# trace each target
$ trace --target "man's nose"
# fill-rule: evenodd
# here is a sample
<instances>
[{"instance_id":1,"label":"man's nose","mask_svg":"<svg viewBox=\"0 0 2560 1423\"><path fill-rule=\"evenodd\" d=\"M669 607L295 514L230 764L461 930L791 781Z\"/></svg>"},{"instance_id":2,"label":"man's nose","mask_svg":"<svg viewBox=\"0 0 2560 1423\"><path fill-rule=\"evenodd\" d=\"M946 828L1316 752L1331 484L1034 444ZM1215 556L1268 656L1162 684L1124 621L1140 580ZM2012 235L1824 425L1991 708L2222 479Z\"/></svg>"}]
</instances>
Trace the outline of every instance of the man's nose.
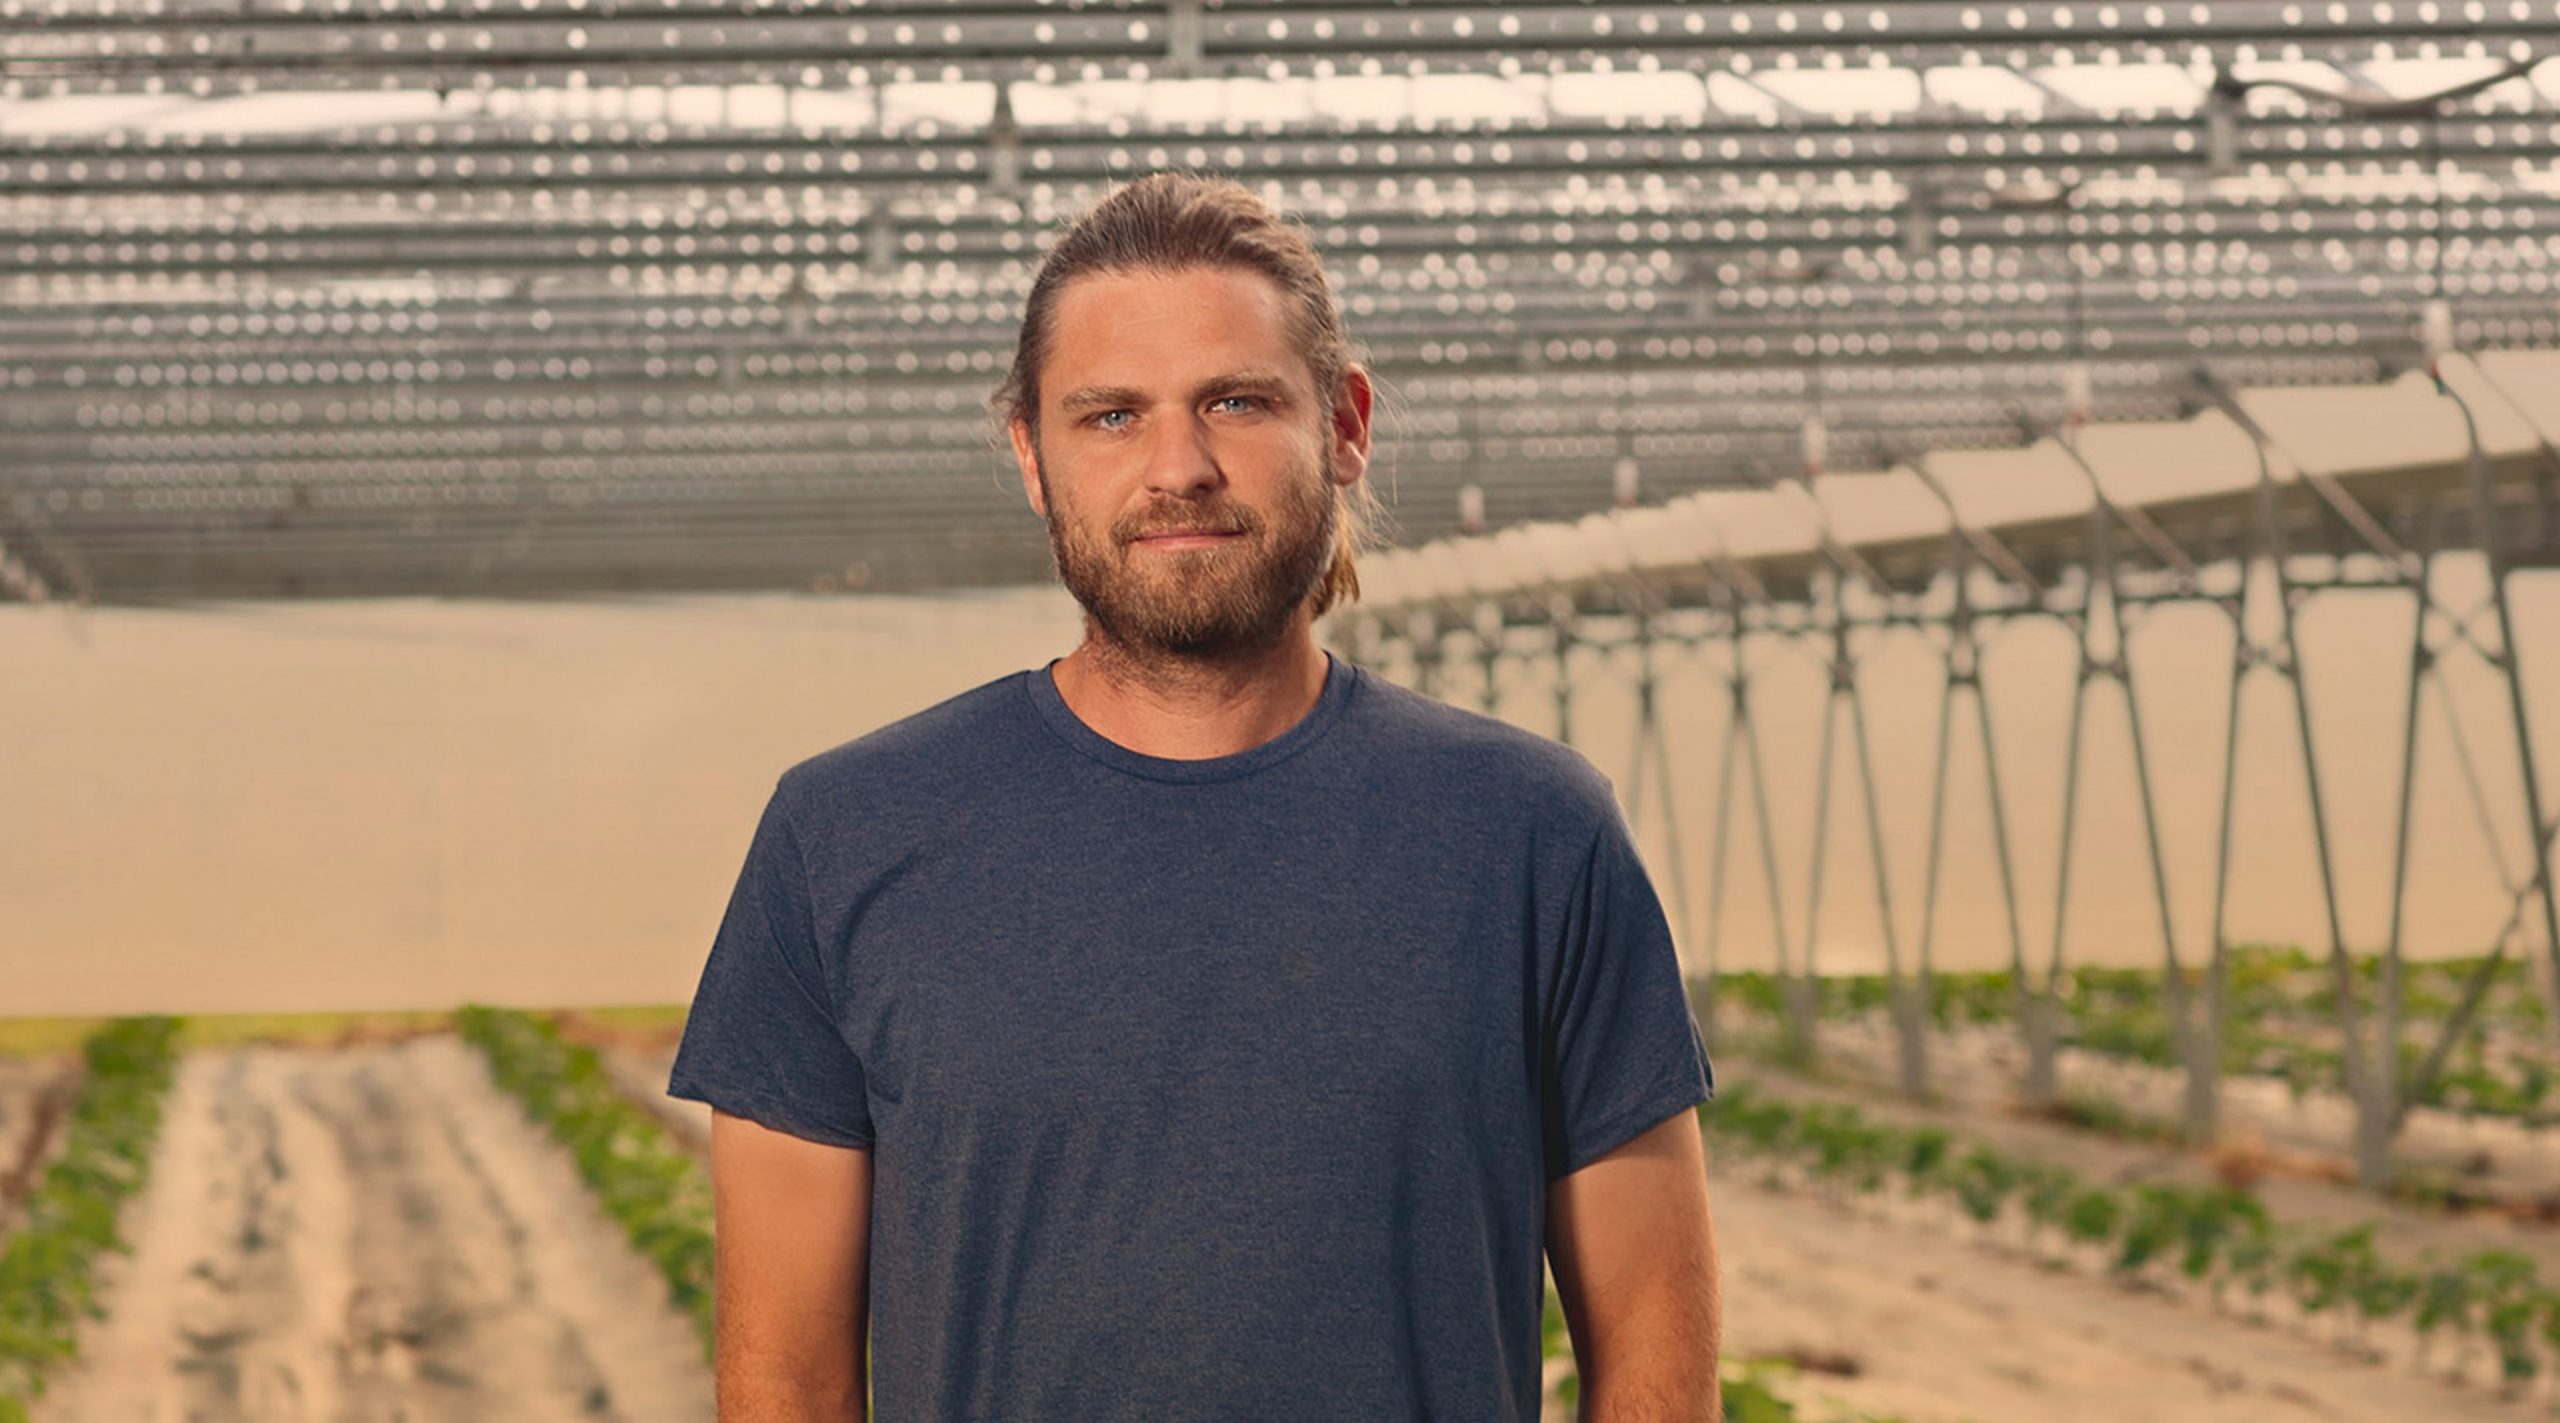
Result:
<instances>
[{"instance_id":1,"label":"man's nose","mask_svg":"<svg viewBox=\"0 0 2560 1423\"><path fill-rule=\"evenodd\" d=\"M1195 415L1161 423L1150 449L1145 479L1150 490L1166 497L1191 498L1215 489L1225 481L1205 422Z\"/></svg>"}]
</instances>

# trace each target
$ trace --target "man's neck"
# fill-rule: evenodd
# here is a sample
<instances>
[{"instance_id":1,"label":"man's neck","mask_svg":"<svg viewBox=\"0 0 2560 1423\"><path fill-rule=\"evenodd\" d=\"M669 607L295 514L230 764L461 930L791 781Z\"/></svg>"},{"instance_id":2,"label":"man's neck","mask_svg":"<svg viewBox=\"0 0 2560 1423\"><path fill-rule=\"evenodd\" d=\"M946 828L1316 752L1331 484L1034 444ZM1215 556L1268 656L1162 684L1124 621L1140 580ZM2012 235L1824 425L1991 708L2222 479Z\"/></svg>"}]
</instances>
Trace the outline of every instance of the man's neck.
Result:
<instances>
[{"instance_id":1,"label":"man's neck","mask_svg":"<svg viewBox=\"0 0 2560 1423\"><path fill-rule=\"evenodd\" d=\"M1070 710L1094 732L1130 750L1166 759L1195 760L1238 754L1277 738L1309 714L1323 694L1328 660L1304 617L1275 645L1214 659L1143 655L1103 636L1088 622L1086 641L1052 667L1053 681Z\"/></svg>"}]
</instances>

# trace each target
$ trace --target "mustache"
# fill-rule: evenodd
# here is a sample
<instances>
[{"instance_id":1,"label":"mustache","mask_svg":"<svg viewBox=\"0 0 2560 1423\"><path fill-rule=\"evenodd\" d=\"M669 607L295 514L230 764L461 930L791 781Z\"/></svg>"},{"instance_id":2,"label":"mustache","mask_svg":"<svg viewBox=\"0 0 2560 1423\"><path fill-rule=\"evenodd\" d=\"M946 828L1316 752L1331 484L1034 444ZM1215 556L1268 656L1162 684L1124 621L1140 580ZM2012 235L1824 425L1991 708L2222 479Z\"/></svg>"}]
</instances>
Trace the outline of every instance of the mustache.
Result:
<instances>
[{"instance_id":1,"label":"mustache","mask_svg":"<svg viewBox=\"0 0 2560 1423\"><path fill-rule=\"evenodd\" d=\"M1257 531L1260 521L1243 511L1201 513L1187 517L1163 517L1140 520L1124 520L1114 531L1116 539L1124 543L1154 536L1180 534L1251 534Z\"/></svg>"}]
</instances>

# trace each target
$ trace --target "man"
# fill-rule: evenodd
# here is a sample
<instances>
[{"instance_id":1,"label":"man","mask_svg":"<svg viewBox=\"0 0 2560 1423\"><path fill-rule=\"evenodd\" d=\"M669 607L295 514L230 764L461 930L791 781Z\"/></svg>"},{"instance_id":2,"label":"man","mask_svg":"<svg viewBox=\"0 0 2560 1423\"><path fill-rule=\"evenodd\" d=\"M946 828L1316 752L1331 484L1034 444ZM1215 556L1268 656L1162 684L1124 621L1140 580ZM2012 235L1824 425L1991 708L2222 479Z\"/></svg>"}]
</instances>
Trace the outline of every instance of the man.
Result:
<instances>
[{"instance_id":1,"label":"man","mask_svg":"<svg viewBox=\"0 0 2560 1423\"><path fill-rule=\"evenodd\" d=\"M669 1090L713 1105L720 1413L725 1423L863 1418L866 1380L882 1420L1535 1420L1545 1248L1568 1317L1590 1420L1712 1420L1720 1318L1697 1105L1713 1088L1662 912L1605 778L1557 743L1408 692L1322 651L1313 620L1350 595L1374 400L1305 236L1236 183L1160 173L1117 190L1056 244L1032 286L1014 366L994 406L1086 627L1081 646L791 767L766 807L695 997Z\"/></svg>"}]
</instances>

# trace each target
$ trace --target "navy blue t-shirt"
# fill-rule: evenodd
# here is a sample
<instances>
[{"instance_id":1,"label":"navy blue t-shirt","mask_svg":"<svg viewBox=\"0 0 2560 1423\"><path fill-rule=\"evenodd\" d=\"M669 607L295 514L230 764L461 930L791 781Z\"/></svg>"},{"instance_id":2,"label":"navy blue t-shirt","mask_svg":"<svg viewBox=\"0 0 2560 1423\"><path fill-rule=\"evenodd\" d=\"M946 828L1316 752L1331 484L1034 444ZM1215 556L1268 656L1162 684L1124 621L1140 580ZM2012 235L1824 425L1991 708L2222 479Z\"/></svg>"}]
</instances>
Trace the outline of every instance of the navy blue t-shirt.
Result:
<instances>
[{"instance_id":1,"label":"navy blue t-shirt","mask_svg":"<svg viewBox=\"0 0 2560 1423\"><path fill-rule=\"evenodd\" d=\"M1102 737L1071 712L1046 668L1003 676L784 772L757 828L688 1016L668 1090L807 1139L872 1151L871 1387L880 1420L1536 1419L1547 1185L1712 1094L1711 1067L1687 1003L1667 923L1606 778L1569 748L1331 659L1318 705L1279 737L1236 755L1190 761L1146 756Z\"/></svg>"}]
</instances>

